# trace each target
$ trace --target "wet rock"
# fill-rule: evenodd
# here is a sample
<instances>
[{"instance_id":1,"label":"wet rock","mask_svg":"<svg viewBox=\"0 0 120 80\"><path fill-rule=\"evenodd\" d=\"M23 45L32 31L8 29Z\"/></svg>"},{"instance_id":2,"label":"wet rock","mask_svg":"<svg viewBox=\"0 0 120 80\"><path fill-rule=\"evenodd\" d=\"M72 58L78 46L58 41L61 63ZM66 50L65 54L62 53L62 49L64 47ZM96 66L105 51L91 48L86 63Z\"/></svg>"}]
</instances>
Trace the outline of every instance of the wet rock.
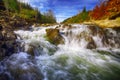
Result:
<instances>
[{"instance_id":1,"label":"wet rock","mask_svg":"<svg viewBox=\"0 0 120 80\"><path fill-rule=\"evenodd\" d=\"M0 58L1 56L0 60L4 59L7 55L8 56L12 55L12 54L17 52L18 45L16 41L16 35L12 32L4 30L0 31Z\"/></svg>"},{"instance_id":2,"label":"wet rock","mask_svg":"<svg viewBox=\"0 0 120 80\"><path fill-rule=\"evenodd\" d=\"M18 16L12 14L12 12L9 12L9 15L7 11L1 10L0 11L0 60L4 59L4 58L13 54L19 51L18 50L18 49L20 45L20 43L16 42L17 37L16 36L14 33L14 30L22 29L26 30L30 29L28 28L32 23L33 22L29 22L29 21L22 18ZM0 8L1 6L1 0L0 2ZM3 6L3 3L2 4Z\"/></svg>"},{"instance_id":3,"label":"wet rock","mask_svg":"<svg viewBox=\"0 0 120 80\"><path fill-rule=\"evenodd\" d=\"M115 27L111 29L115 30L117 33L120 33L120 27Z\"/></svg>"},{"instance_id":4,"label":"wet rock","mask_svg":"<svg viewBox=\"0 0 120 80\"><path fill-rule=\"evenodd\" d=\"M110 55L111 53L112 52L101 50L97 50L98 53L106 55Z\"/></svg>"},{"instance_id":5,"label":"wet rock","mask_svg":"<svg viewBox=\"0 0 120 80\"><path fill-rule=\"evenodd\" d=\"M28 50L26 52L31 55L34 56L35 56L34 52L35 48L31 46L29 46Z\"/></svg>"},{"instance_id":6,"label":"wet rock","mask_svg":"<svg viewBox=\"0 0 120 80\"><path fill-rule=\"evenodd\" d=\"M43 79L43 75L42 75L40 70L39 69L36 65L36 63L31 56L26 53L21 53L17 54L14 54L8 58L9 59L5 62L4 62L7 66L7 68L11 74L11 75L14 79L15 80L42 80ZM13 63L14 61L14 65Z\"/></svg>"},{"instance_id":7,"label":"wet rock","mask_svg":"<svg viewBox=\"0 0 120 80\"><path fill-rule=\"evenodd\" d=\"M11 80L9 74L5 73L1 74L0 75L0 80Z\"/></svg>"},{"instance_id":8,"label":"wet rock","mask_svg":"<svg viewBox=\"0 0 120 80\"><path fill-rule=\"evenodd\" d=\"M98 26L96 25L88 25L88 27L91 31L91 34L94 36L98 35L102 36L104 34L104 30Z\"/></svg>"},{"instance_id":9,"label":"wet rock","mask_svg":"<svg viewBox=\"0 0 120 80\"><path fill-rule=\"evenodd\" d=\"M46 29L46 33L47 35L46 36L48 40L49 41L54 44L57 45L59 44L63 44L64 43L64 39L60 34L58 29L54 29L50 28L51 29Z\"/></svg>"},{"instance_id":10,"label":"wet rock","mask_svg":"<svg viewBox=\"0 0 120 80\"><path fill-rule=\"evenodd\" d=\"M95 49L97 47L93 39L91 38L93 37L88 37L90 38L86 40L88 40L87 48L90 49Z\"/></svg>"},{"instance_id":11,"label":"wet rock","mask_svg":"<svg viewBox=\"0 0 120 80\"><path fill-rule=\"evenodd\" d=\"M4 43L3 41L0 47L1 49L1 55L4 59L4 57L12 55L12 54L17 52L17 44L13 41L5 41Z\"/></svg>"},{"instance_id":12,"label":"wet rock","mask_svg":"<svg viewBox=\"0 0 120 80\"><path fill-rule=\"evenodd\" d=\"M71 29L72 27L73 26L69 24L65 24L61 27L64 28Z\"/></svg>"},{"instance_id":13,"label":"wet rock","mask_svg":"<svg viewBox=\"0 0 120 80\"><path fill-rule=\"evenodd\" d=\"M11 32L12 33L7 33L5 36L7 40L15 40L17 38L15 34Z\"/></svg>"}]
</instances>

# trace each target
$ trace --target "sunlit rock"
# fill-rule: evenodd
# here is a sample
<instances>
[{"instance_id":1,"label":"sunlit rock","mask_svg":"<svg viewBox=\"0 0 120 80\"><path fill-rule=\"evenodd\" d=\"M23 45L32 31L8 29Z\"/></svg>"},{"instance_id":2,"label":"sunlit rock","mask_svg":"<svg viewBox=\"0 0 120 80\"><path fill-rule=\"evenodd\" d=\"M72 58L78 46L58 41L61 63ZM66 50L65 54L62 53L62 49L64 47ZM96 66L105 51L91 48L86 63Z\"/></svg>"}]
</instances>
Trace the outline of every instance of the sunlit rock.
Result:
<instances>
[{"instance_id":1,"label":"sunlit rock","mask_svg":"<svg viewBox=\"0 0 120 80\"><path fill-rule=\"evenodd\" d=\"M51 29L46 29L46 37L49 39L47 40L56 45L61 44L65 43L64 42L64 39L63 38L60 34L58 29L54 29L50 28Z\"/></svg>"}]
</instances>

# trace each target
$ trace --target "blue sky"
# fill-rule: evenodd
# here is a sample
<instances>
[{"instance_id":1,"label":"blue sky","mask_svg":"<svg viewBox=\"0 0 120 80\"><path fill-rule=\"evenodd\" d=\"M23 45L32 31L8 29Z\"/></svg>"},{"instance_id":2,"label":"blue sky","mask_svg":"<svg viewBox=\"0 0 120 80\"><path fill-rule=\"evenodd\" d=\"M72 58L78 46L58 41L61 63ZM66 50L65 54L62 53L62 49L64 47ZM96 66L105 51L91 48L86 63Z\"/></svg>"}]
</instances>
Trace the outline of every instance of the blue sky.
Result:
<instances>
[{"instance_id":1,"label":"blue sky","mask_svg":"<svg viewBox=\"0 0 120 80\"><path fill-rule=\"evenodd\" d=\"M70 17L75 15L83 9L83 7L86 7L88 11L89 10L93 9L95 5L99 3L100 0L19 0L26 3L28 3L33 7L38 8L42 13L45 12L50 9L53 10L54 13L56 17L58 23L59 22L60 22Z\"/></svg>"}]
</instances>

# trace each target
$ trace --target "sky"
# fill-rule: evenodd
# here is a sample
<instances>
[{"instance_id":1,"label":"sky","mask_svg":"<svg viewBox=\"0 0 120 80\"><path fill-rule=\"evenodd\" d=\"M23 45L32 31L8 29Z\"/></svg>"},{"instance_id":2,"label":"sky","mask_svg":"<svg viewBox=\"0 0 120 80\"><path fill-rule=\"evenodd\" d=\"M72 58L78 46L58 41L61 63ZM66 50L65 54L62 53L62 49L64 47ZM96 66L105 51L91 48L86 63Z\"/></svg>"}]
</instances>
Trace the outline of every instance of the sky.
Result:
<instances>
[{"instance_id":1,"label":"sky","mask_svg":"<svg viewBox=\"0 0 120 80\"><path fill-rule=\"evenodd\" d=\"M87 10L92 10L95 6L95 5L99 4L99 1L101 0L20 0L18 1L22 1L22 2L30 4L32 7L37 8L42 12L40 13L43 13L47 11L47 10L51 10L53 11L55 16L57 20L57 22L62 22L64 20L77 14L81 11L82 11L82 10L85 6Z\"/></svg>"}]
</instances>

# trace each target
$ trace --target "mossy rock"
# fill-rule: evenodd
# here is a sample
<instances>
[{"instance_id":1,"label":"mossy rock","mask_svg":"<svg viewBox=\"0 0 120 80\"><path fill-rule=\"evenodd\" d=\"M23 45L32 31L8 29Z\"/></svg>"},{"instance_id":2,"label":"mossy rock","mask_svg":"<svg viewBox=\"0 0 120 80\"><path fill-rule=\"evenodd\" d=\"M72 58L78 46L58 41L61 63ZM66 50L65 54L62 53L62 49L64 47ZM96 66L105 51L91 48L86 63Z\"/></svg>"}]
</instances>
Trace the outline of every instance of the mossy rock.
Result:
<instances>
[{"instance_id":1,"label":"mossy rock","mask_svg":"<svg viewBox=\"0 0 120 80\"><path fill-rule=\"evenodd\" d=\"M48 29L46 29L46 36L49 42L51 42L51 43L56 45L60 44L64 44L64 39L60 34L58 29L54 29L50 28Z\"/></svg>"},{"instance_id":2,"label":"mossy rock","mask_svg":"<svg viewBox=\"0 0 120 80\"><path fill-rule=\"evenodd\" d=\"M98 53L106 55L110 55L112 53L107 51L101 50L97 50Z\"/></svg>"}]
</instances>

